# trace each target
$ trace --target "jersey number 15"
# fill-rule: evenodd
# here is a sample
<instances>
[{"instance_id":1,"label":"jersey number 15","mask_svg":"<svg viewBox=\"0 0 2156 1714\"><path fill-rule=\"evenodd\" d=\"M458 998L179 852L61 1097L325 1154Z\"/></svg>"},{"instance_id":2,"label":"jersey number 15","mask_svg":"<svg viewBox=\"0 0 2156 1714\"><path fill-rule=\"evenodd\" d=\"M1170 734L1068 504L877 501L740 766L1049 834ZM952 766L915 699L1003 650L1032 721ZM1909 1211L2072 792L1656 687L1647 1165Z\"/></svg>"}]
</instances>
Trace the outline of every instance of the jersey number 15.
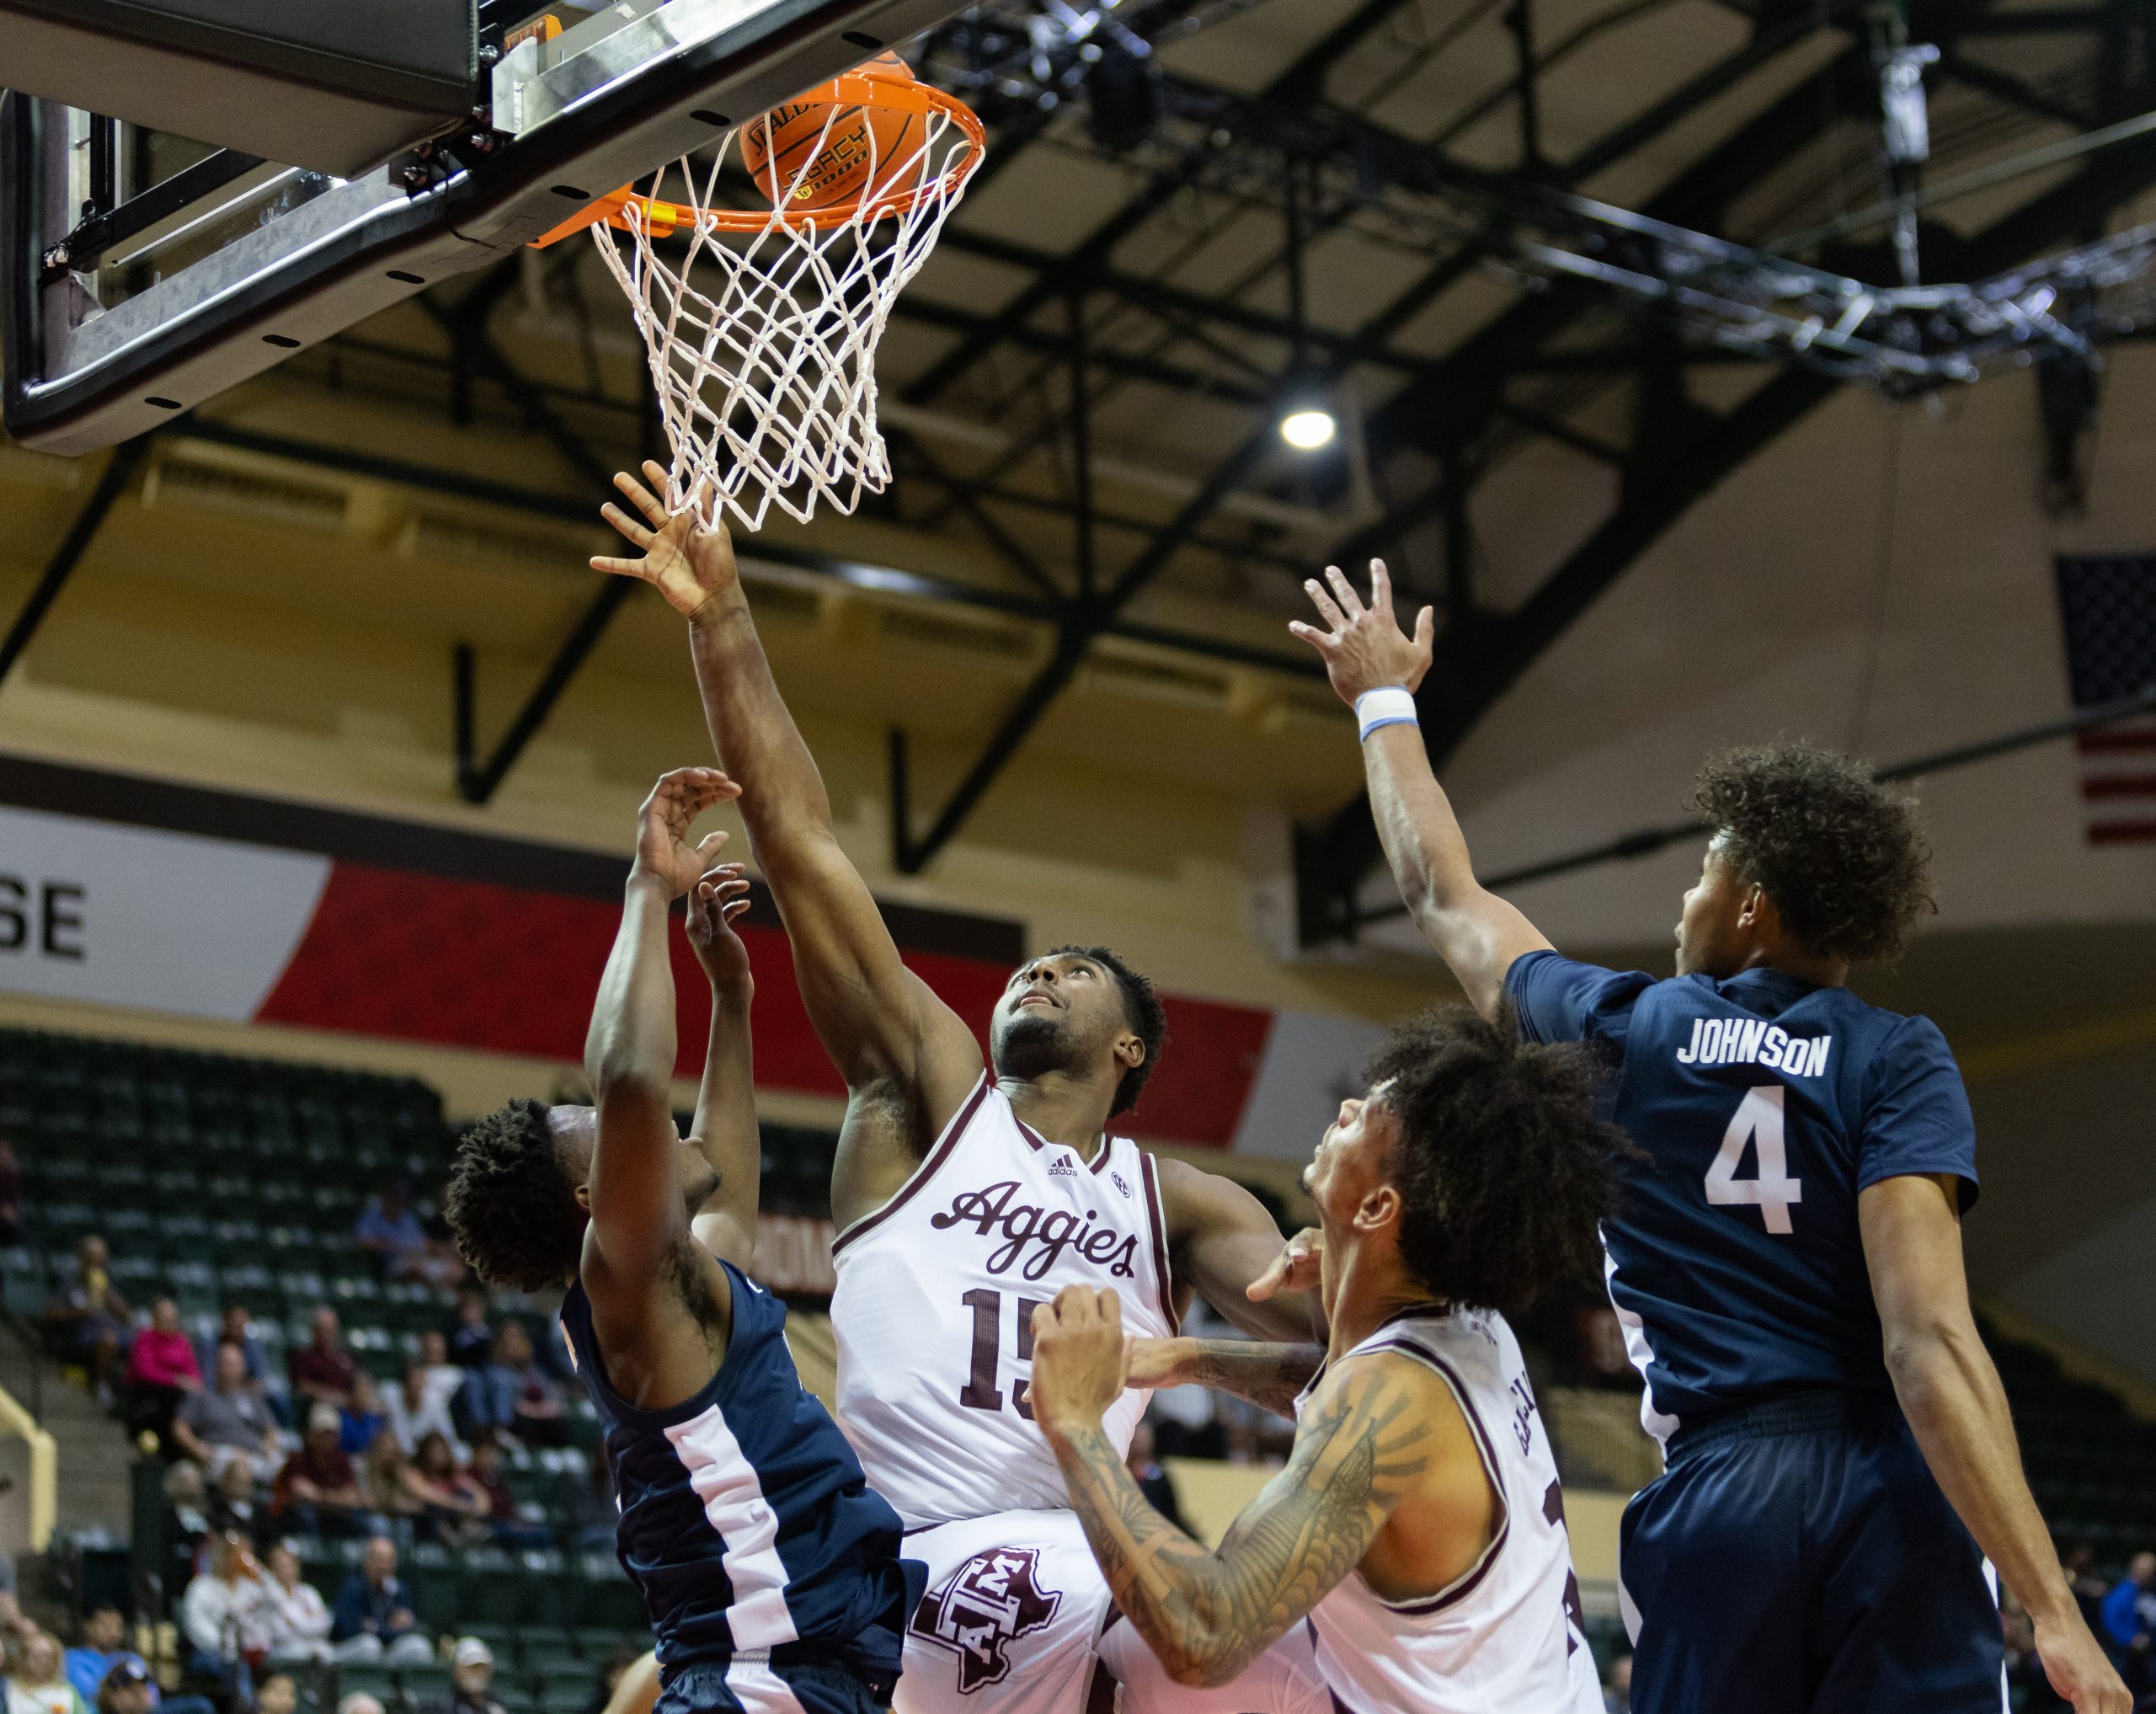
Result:
<instances>
[{"instance_id":1,"label":"jersey number 15","mask_svg":"<svg viewBox=\"0 0 2156 1714\"><path fill-rule=\"evenodd\" d=\"M1785 1088L1779 1083L1756 1086L1747 1092L1730 1123L1716 1157L1705 1173L1704 1185L1707 1202L1716 1205L1754 1205L1760 1209L1768 1234L1788 1235L1794 1231L1790 1209L1801 1200L1801 1182L1788 1175L1785 1140ZM1737 1175L1748 1145L1756 1143L1758 1168L1755 1177L1741 1179Z\"/></svg>"}]
</instances>

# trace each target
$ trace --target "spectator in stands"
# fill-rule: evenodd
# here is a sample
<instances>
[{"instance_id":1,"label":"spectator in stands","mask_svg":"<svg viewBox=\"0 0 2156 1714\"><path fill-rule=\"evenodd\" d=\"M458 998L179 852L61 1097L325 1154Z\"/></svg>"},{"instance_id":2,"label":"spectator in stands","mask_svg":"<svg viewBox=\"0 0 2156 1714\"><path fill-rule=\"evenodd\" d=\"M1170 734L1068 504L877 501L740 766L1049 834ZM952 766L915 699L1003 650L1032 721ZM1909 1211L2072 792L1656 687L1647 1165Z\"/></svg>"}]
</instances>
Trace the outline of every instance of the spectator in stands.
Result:
<instances>
[{"instance_id":1,"label":"spectator in stands","mask_svg":"<svg viewBox=\"0 0 2156 1714\"><path fill-rule=\"evenodd\" d=\"M181 1602L181 1628L187 1642L189 1672L221 1703L243 1708L253 1695L248 1659L268 1647L267 1613L263 1583L250 1546L235 1532L223 1532L211 1538L209 1566L187 1585Z\"/></svg>"},{"instance_id":2,"label":"spectator in stands","mask_svg":"<svg viewBox=\"0 0 2156 1714\"><path fill-rule=\"evenodd\" d=\"M360 1485L368 1505L379 1517L389 1520L398 1535L409 1539L409 1521L420 1516L424 1503L413 1491L409 1481L412 1463L393 1436L383 1431L368 1448L360 1463Z\"/></svg>"},{"instance_id":3,"label":"spectator in stands","mask_svg":"<svg viewBox=\"0 0 2156 1714\"><path fill-rule=\"evenodd\" d=\"M568 1444L568 1430L559 1388L537 1365L531 1338L520 1322L505 1320L496 1336L491 1362L475 1379L481 1398L478 1415L484 1427L496 1433L509 1432L527 1444L556 1448Z\"/></svg>"},{"instance_id":4,"label":"spectator in stands","mask_svg":"<svg viewBox=\"0 0 2156 1714\"><path fill-rule=\"evenodd\" d=\"M446 1404L451 1402L465 1384L466 1370L451 1359L447 1336L440 1331L430 1331L422 1335L420 1360L425 1370L430 1394Z\"/></svg>"},{"instance_id":5,"label":"spectator in stands","mask_svg":"<svg viewBox=\"0 0 2156 1714\"><path fill-rule=\"evenodd\" d=\"M21 1223L22 1181L20 1170L11 1140L0 1137L0 1247L12 1247L19 1241Z\"/></svg>"},{"instance_id":6,"label":"spectator in stands","mask_svg":"<svg viewBox=\"0 0 2156 1714\"><path fill-rule=\"evenodd\" d=\"M349 1395L340 1411L340 1443L348 1455L364 1456L375 1444L387 1423L374 1376L362 1370L355 1372Z\"/></svg>"},{"instance_id":7,"label":"spectator in stands","mask_svg":"<svg viewBox=\"0 0 2156 1714\"><path fill-rule=\"evenodd\" d=\"M1127 1466L1144 1497L1176 1530L1188 1530L1181 1514L1173 1482L1155 1456L1155 1434L1150 1421L1141 1419L1134 1432L1126 1455Z\"/></svg>"},{"instance_id":8,"label":"spectator in stands","mask_svg":"<svg viewBox=\"0 0 2156 1714\"><path fill-rule=\"evenodd\" d=\"M334 1608L331 1634L334 1658L341 1662L383 1661L392 1664L424 1663L434 1658L430 1642L418 1629L408 1589L397 1576L397 1550L387 1535L378 1535L366 1541L360 1569L348 1578Z\"/></svg>"},{"instance_id":9,"label":"spectator in stands","mask_svg":"<svg viewBox=\"0 0 2156 1714\"><path fill-rule=\"evenodd\" d=\"M126 1355L125 1331L133 1311L109 1280L109 1251L104 1237L88 1234L77 1245L75 1279L45 1306L47 1336L60 1361L85 1365L100 1407L109 1410L115 1402L115 1387Z\"/></svg>"},{"instance_id":10,"label":"spectator in stands","mask_svg":"<svg viewBox=\"0 0 2156 1714\"><path fill-rule=\"evenodd\" d=\"M453 1654L451 1691L443 1701L435 1704L428 1714L505 1714L501 1704L490 1696L494 1658L488 1644L479 1638L467 1637L456 1642Z\"/></svg>"},{"instance_id":11,"label":"spectator in stands","mask_svg":"<svg viewBox=\"0 0 2156 1714\"><path fill-rule=\"evenodd\" d=\"M549 1534L544 1526L521 1519L516 1499L502 1475L503 1454L500 1446L489 1439L475 1443L469 1474L472 1481L487 1497L488 1508L486 1518L496 1541L506 1546L542 1546L549 1545Z\"/></svg>"},{"instance_id":12,"label":"spectator in stands","mask_svg":"<svg viewBox=\"0 0 2156 1714\"><path fill-rule=\"evenodd\" d=\"M348 1398L357 1369L354 1359L344 1348L337 1311L325 1306L313 1311L311 1342L289 1355L288 1369L295 1396L295 1413L303 1408L303 1402L341 1407Z\"/></svg>"},{"instance_id":13,"label":"spectator in stands","mask_svg":"<svg viewBox=\"0 0 2156 1714\"><path fill-rule=\"evenodd\" d=\"M357 1247L372 1255L382 1277L389 1282L425 1276L430 1255L427 1236L409 1203L408 1188L401 1179L388 1183L364 1205L355 1224L354 1236Z\"/></svg>"},{"instance_id":14,"label":"spectator in stands","mask_svg":"<svg viewBox=\"0 0 2156 1714\"><path fill-rule=\"evenodd\" d=\"M211 1530L207 1490L200 1466L184 1460L173 1462L166 1471L162 1486L168 1508L166 1532L172 1556L172 1587L183 1587L195 1566L198 1551Z\"/></svg>"},{"instance_id":15,"label":"spectator in stands","mask_svg":"<svg viewBox=\"0 0 2156 1714\"><path fill-rule=\"evenodd\" d=\"M334 1406L319 1402L312 1407L307 1435L299 1450L288 1459L276 1481L272 1512L303 1534L373 1535L383 1526L366 1507L352 1462L339 1444L341 1418Z\"/></svg>"},{"instance_id":16,"label":"spectator in stands","mask_svg":"<svg viewBox=\"0 0 2156 1714\"><path fill-rule=\"evenodd\" d=\"M215 1375L217 1349L227 1343L238 1347L243 1357L245 1387L262 1401L271 1417L281 1427L290 1427L288 1414L280 1410L280 1400L271 1391L266 1357L247 1305L231 1301L224 1306L216 1330L197 1342L197 1359L205 1375Z\"/></svg>"},{"instance_id":17,"label":"spectator in stands","mask_svg":"<svg viewBox=\"0 0 2156 1714\"><path fill-rule=\"evenodd\" d=\"M342 1698L338 1705L337 1714L384 1714L382 1705L376 1697L363 1692L355 1692Z\"/></svg>"},{"instance_id":18,"label":"spectator in stands","mask_svg":"<svg viewBox=\"0 0 2156 1714\"><path fill-rule=\"evenodd\" d=\"M280 1460L279 1432L259 1392L248 1385L243 1348L227 1342L216 1348L211 1386L189 1392L172 1420L172 1437L184 1455L201 1465L212 1478L221 1477L226 1466L236 1459L247 1465L251 1478L257 1459L264 1472L275 1469Z\"/></svg>"},{"instance_id":19,"label":"spectator in stands","mask_svg":"<svg viewBox=\"0 0 2156 1714\"><path fill-rule=\"evenodd\" d=\"M129 1404L128 1416L130 1434L152 1433L163 1442L170 1439L174 1414L189 1395L200 1389L202 1379L192 1343L183 1329L177 1302L169 1296L160 1296L152 1304L151 1323L136 1335L128 1362Z\"/></svg>"},{"instance_id":20,"label":"spectator in stands","mask_svg":"<svg viewBox=\"0 0 2156 1714\"><path fill-rule=\"evenodd\" d=\"M423 1514L434 1535L446 1545L456 1546L486 1538L493 1504L491 1497L457 1463L451 1442L441 1432L433 1431L423 1437L416 1454L405 1466L404 1480L410 1492L420 1503Z\"/></svg>"},{"instance_id":21,"label":"spectator in stands","mask_svg":"<svg viewBox=\"0 0 2156 1714\"><path fill-rule=\"evenodd\" d=\"M227 1463L208 1495L208 1514L213 1531L233 1530L252 1542L265 1536L267 1519L259 1505L259 1487L252 1460L237 1458ZM264 1465L265 1471L275 1465Z\"/></svg>"},{"instance_id":22,"label":"spectator in stands","mask_svg":"<svg viewBox=\"0 0 2156 1714\"><path fill-rule=\"evenodd\" d=\"M488 1301L484 1293L468 1290L459 1297L456 1318L446 1333L450 1359L467 1370L483 1370L491 1359L494 1336L488 1320Z\"/></svg>"},{"instance_id":23,"label":"spectator in stands","mask_svg":"<svg viewBox=\"0 0 2156 1714\"><path fill-rule=\"evenodd\" d=\"M328 1659L333 1618L318 1589L303 1579L301 1560L292 1546L280 1543L270 1550L266 1565L270 1576L264 1586L270 1655L273 1659ZM265 1680L262 1701L266 1711L268 1684Z\"/></svg>"},{"instance_id":24,"label":"spectator in stands","mask_svg":"<svg viewBox=\"0 0 2156 1714\"><path fill-rule=\"evenodd\" d=\"M30 1629L13 1652L7 1687L8 1714L85 1714L85 1705L65 1674L62 1651L56 1639L42 1631Z\"/></svg>"},{"instance_id":25,"label":"spectator in stands","mask_svg":"<svg viewBox=\"0 0 2156 1714\"><path fill-rule=\"evenodd\" d=\"M258 1684L254 1714L297 1714L299 1696L296 1681L291 1674L280 1671L269 1673Z\"/></svg>"},{"instance_id":26,"label":"spectator in stands","mask_svg":"<svg viewBox=\"0 0 2156 1714\"><path fill-rule=\"evenodd\" d=\"M438 1435L448 1443L453 1454L462 1454L449 1407L448 1396L434 1385L429 1367L423 1359L415 1359L408 1365L403 1381L385 1397L383 1406L387 1428L408 1453L417 1456L423 1441L431 1435ZM462 1372L452 1371L457 1384L462 1385Z\"/></svg>"},{"instance_id":27,"label":"spectator in stands","mask_svg":"<svg viewBox=\"0 0 2156 1714\"><path fill-rule=\"evenodd\" d=\"M2126 1577L2105 1598L2101 1613L2104 1636L2127 1687L2137 1699L2152 1687L2152 1637L2156 1637L2156 1553L2144 1551L2132 1556Z\"/></svg>"},{"instance_id":28,"label":"spectator in stands","mask_svg":"<svg viewBox=\"0 0 2156 1714\"><path fill-rule=\"evenodd\" d=\"M1630 1653L1617 1654L1611 1661L1605 1682L1604 1700L1605 1714L1630 1714L1633 1658Z\"/></svg>"},{"instance_id":29,"label":"spectator in stands","mask_svg":"<svg viewBox=\"0 0 2156 1714\"><path fill-rule=\"evenodd\" d=\"M140 1663L141 1657L125 1647L126 1631L125 1616L119 1607L106 1601L93 1607L83 1621L82 1643L65 1652L64 1668L70 1683L86 1701L94 1701L109 1671L124 1659ZM157 1705L153 1693L150 1706Z\"/></svg>"},{"instance_id":30,"label":"spectator in stands","mask_svg":"<svg viewBox=\"0 0 2156 1714\"><path fill-rule=\"evenodd\" d=\"M161 1708L164 1714L216 1714L214 1705L206 1699L189 1695L164 1698L147 1664L138 1656L130 1653L119 1658L103 1679L93 1701L99 1714L150 1714Z\"/></svg>"}]
</instances>

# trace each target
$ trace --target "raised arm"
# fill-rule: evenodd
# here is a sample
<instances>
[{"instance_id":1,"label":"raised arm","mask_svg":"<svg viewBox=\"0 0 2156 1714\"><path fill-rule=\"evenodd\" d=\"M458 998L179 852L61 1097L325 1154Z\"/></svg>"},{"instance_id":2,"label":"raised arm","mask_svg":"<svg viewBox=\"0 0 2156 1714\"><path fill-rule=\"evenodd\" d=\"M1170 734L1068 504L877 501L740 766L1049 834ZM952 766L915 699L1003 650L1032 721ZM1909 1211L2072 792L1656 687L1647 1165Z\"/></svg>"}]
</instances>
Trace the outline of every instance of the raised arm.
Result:
<instances>
[{"instance_id":1,"label":"raised arm","mask_svg":"<svg viewBox=\"0 0 2156 1714\"><path fill-rule=\"evenodd\" d=\"M1305 584L1325 627L1293 622L1289 629L1319 650L1335 691L1358 713L1370 805L1387 859L1411 914L1482 1017L1494 1020L1503 1004L1505 974L1518 957L1550 944L1517 908L1482 888L1476 879L1465 840L1447 797L1435 777L1416 721L1412 697L1432 663L1433 611L1422 608L1412 639L1400 629L1384 562L1372 560L1372 600L1367 609L1341 570L1327 567L1325 585L1311 579Z\"/></svg>"},{"instance_id":2,"label":"raised arm","mask_svg":"<svg viewBox=\"0 0 2156 1714\"><path fill-rule=\"evenodd\" d=\"M1884 1336L1884 1354L1898 1401L1935 1477L1977 1544L2034 1621L2037 1650L2052 1686L2081 1714L2125 1714L2132 1700L2083 1619L2026 1482L2004 1390L1970 1312L1961 1241L1957 1179L1951 1175L1908 1175L1886 1178L1860 1193L1860 1234Z\"/></svg>"},{"instance_id":3,"label":"raised arm","mask_svg":"<svg viewBox=\"0 0 2156 1714\"><path fill-rule=\"evenodd\" d=\"M1400 1383L1395 1364L1364 1359L1341 1364L1306 1407L1289 1464L1231 1526L1217 1551L1209 1550L1170 1524L1144 1498L1119 1452L1100 1427L1104 1407L1123 1387L1123 1334L1116 1295L1071 1286L1034 1313L1034 1375L1028 1398L1064 1472L1070 1496L1120 1611L1144 1637L1172 1679L1184 1685L1225 1685L1299 1621L1360 1562L1397 1504L1428 1466L1436 1434L1430 1416Z\"/></svg>"},{"instance_id":4,"label":"raised arm","mask_svg":"<svg viewBox=\"0 0 2156 1714\"><path fill-rule=\"evenodd\" d=\"M725 865L698 879L687 899L686 935L711 985L712 1008L707 1056L691 1132L717 1182L691 1219L691 1231L702 1247L746 1271L753 1262L760 1185L760 1138L754 1095L750 1013L754 988L747 951L731 923L748 905L748 884L738 865Z\"/></svg>"},{"instance_id":5,"label":"raised arm","mask_svg":"<svg viewBox=\"0 0 2156 1714\"><path fill-rule=\"evenodd\" d=\"M594 558L595 568L649 581L690 621L692 659L712 737L721 762L752 784L741 805L755 852L788 932L804 1002L820 1039L854 1091L897 1085L908 1097L912 1146L922 1149L964 1099L983 1066L974 1035L904 964L867 888L835 840L830 801L817 767L776 687L751 617L727 531L696 529L691 513L670 519L648 489L624 473L616 483L638 517L610 504L604 515L643 557ZM664 481L659 466L645 465L654 487Z\"/></svg>"},{"instance_id":6,"label":"raised arm","mask_svg":"<svg viewBox=\"0 0 2156 1714\"><path fill-rule=\"evenodd\" d=\"M627 884L621 926L600 983L587 1038L585 1066L596 1110L596 1138L588 1177L590 1220L580 1274L611 1360L617 1348L636 1351L646 1343L648 1311L688 1234L671 1103L671 1078L677 1050L675 992L667 945L669 905L714 862L726 836L714 833L694 848L686 842L690 827L703 811L736 795L739 789L716 769L686 769L664 776L641 809L638 852Z\"/></svg>"}]
</instances>

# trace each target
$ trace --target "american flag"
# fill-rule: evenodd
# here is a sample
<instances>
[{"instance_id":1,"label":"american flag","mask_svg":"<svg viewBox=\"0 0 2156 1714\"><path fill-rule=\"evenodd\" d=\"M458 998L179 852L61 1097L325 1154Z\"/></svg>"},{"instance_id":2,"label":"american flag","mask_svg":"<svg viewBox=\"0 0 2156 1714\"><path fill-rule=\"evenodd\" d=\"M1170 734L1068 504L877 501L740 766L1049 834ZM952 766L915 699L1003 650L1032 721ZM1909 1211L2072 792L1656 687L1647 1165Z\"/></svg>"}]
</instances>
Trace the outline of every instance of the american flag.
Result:
<instances>
[{"instance_id":1,"label":"american flag","mask_svg":"<svg viewBox=\"0 0 2156 1714\"><path fill-rule=\"evenodd\" d=\"M2073 703L2078 710L2132 697L2156 686L2156 555L2058 558L2057 578ZM2088 837L2092 845L2156 843L2156 715L2143 715L2080 734L2077 740Z\"/></svg>"}]
</instances>

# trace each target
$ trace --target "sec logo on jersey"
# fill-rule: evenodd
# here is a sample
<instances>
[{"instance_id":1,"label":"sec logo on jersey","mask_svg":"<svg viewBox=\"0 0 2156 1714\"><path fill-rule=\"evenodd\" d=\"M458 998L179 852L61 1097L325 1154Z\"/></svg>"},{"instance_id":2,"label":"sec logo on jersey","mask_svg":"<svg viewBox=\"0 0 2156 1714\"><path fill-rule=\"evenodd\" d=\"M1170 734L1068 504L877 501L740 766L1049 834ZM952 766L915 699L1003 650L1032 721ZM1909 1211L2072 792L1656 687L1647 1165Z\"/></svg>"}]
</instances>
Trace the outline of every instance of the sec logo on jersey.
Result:
<instances>
[{"instance_id":1,"label":"sec logo on jersey","mask_svg":"<svg viewBox=\"0 0 2156 1714\"><path fill-rule=\"evenodd\" d=\"M1010 1671L1009 1643L1049 1624L1061 1605L1062 1594L1039 1585L1038 1551L1032 1548L1003 1548L978 1553L960 1564L944 1581L924 1594L911 1624L915 1634L958 1655L959 1689L963 1695L1001 1681Z\"/></svg>"}]
</instances>

